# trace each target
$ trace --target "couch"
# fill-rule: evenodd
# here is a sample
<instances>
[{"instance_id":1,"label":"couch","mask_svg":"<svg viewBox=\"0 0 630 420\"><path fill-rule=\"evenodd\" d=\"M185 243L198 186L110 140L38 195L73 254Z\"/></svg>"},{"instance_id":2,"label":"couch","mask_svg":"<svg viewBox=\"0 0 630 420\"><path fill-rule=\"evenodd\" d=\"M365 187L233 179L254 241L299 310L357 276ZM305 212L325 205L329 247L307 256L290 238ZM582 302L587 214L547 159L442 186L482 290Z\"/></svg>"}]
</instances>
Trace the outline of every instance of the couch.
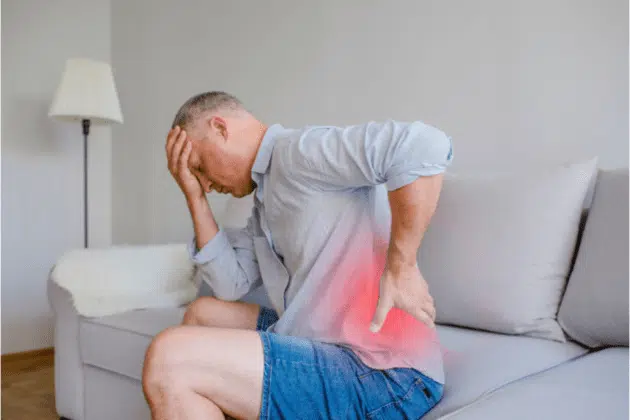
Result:
<instances>
[{"instance_id":1,"label":"couch","mask_svg":"<svg viewBox=\"0 0 630 420\"><path fill-rule=\"evenodd\" d=\"M424 418L429 419L628 419L628 170L594 170L591 178L585 165L568 165L533 180L529 176L494 178L455 177L445 180L442 197L419 254L420 266L429 282L437 306L437 328L444 350L446 381L444 399ZM142 394L141 375L144 354L154 334L181 322L185 307L141 309L102 317L87 318L76 313L69 292L49 281L49 297L55 316L55 374L56 408L59 415L73 420L150 419L150 412ZM243 300L267 304L264 291L256 289ZM199 294L209 293L201 287Z\"/></svg>"}]
</instances>

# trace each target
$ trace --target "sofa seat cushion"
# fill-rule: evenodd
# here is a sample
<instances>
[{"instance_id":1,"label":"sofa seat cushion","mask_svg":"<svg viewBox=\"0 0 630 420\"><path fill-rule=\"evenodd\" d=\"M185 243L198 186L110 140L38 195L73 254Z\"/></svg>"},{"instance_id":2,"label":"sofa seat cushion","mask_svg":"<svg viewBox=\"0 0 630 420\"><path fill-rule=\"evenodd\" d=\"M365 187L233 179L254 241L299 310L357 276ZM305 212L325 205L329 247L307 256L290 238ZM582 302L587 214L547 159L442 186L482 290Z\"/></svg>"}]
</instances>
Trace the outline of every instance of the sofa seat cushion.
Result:
<instances>
[{"instance_id":1,"label":"sofa seat cushion","mask_svg":"<svg viewBox=\"0 0 630 420\"><path fill-rule=\"evenodd\" d=\"M542 339L485 332L447 326L438 326L438 332L445 354L446 387L444 399L427 415L427 419L434 419L467 405L508 383L531 374L539 372L567 361L586 353L585 348L573 343L563 343ZM180 323L186 308L180 308L139 310L100 318L82 319L80 329L80 347L83 363L120 374L140 381L145 351L155 335L166 328Z\"/></svg>"},{"instance_id":2,"label":"sofa seat cushion","mask_svg":"<svg viewBox=\"0 0 630 420\"><path fill-rule=\"evenodd\" d=\"M177 308L146 309L132 311L99 318L85 318L81 319L79 336L81 356L83 363L94 366L136 379L141 381L144 357L147 348L155 335L167 328L181 323L186 307Z\"/></svg>"},{"instance_id":3,"label":"sofa seat cushion","mask_svg":"<svg viewBox=\"0 0 630 420\"><path fill-rule=\"evenodd\" d=\"M495 390L511 382L568 361L586 353L586 349L572 342L562 343L544 339L512 335L506 335L440 325L437 327L444 354L446 382L442 401L426 415L426 420L436 419L472 403Z\"/></svg>"},{"instance_id":4,"label":"sofa seat cushion","mask_svg":"<svg viewBox=\"0 0 630 420\"><path fill-rule=\"evenodd\" d=\"M627 347L614 347L592 353L533 376L518 381L502 388L475 404L469 405L448 419L477 420L495 418L504 418L513 420L526 419L592 419L623 420L628 419L628 379L629 355Z\"/></svg>"}]
</instances>

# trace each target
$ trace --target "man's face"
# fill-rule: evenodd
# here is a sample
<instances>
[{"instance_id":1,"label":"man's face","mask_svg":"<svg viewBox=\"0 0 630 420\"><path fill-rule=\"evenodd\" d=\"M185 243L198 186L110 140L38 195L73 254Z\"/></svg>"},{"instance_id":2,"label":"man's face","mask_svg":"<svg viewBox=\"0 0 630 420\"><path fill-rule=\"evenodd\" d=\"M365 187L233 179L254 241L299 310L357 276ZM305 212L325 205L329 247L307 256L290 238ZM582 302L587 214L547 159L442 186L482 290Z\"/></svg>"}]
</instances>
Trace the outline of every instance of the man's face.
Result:
<instances>
[{"instance_id":1,"label":"man's face","mask_svg":"<svg viewBox=\"0 0 630 420\"><path fill-rule=\"evenodd\" d=\"M214 191L225 194L230 194L236 197L242 197L252 192L255 186L251 179L251 174L240 158L239 141L234 135L230 136L227 125L229 121L220 120L218 121L201 121L186 130L192 145L191 155L189 161L189 168L199 181L203 189L207 193Z\"/></svg>"},{"instance_id":2,"label":"man's face","mask_svg":"<svg viewBox=\"0 0 630 420\"><path fill-rule=\"evenodd\" d=\"M189 168L199 181L203 190L207 193L214 191L222 193L224 190L221 185L214 181L213 181L208 169L205 167L211 166L201 157L203 156L198 149L200 149L199 144L194 144L197 142L193 142L193 147L189 161Z\"/></svg>"}]
</instances>

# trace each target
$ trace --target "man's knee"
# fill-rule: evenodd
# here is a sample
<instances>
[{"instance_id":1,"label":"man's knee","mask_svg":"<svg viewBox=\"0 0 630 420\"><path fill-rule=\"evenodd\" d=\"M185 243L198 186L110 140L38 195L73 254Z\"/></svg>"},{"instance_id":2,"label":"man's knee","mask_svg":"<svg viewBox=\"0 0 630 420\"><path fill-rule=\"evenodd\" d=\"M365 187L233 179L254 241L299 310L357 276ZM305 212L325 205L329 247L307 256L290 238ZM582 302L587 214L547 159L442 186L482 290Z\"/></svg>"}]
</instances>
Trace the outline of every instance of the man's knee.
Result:
<instances>
[{"instance_id":1,"label":"man's knee","mask_svg":"<svg viewBox=\"0 0 630 420\"><path fill-rule=\"evenodd\" d=\"M200 297L189 304L185 312L182 323L185 325L202 325L204 319L208 318L208 314L217 306L218 299L208 296Z\"/></svg>"},{"instance_id":2,"label":"man's knee","mask_svg":"<svg viewBox=\"0 0 630 420\"><path fill-rule=\"evenodd\" d=\"M177 357L182 348L181 340L177 339L181 336L177 327L171 327L161 332L154 337L146 352L144 362L142 376L142 382L143 390L148 400L153 396L163 394L167 388L172 386L179 382L177 379Z\"/></svg>"}]
</instances>

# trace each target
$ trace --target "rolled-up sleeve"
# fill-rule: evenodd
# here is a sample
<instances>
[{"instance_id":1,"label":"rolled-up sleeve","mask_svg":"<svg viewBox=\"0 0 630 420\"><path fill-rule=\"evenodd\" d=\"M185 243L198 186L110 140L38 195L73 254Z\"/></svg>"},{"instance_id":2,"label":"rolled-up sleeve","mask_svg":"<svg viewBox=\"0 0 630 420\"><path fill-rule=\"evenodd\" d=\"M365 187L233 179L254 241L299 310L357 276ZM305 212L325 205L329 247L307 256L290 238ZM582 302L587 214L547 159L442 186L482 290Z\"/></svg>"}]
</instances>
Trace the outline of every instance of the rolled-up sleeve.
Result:
<instances>
[{"instance_id":1,"label":"rolled-up sleeve","mask_svg":"<svg viewBox=\"0 0 630 420\"><path fill-rule=\"evenodd\" d=\"M311 127L304 130L291 146L291 151L286 157L298 170L296 176L302 176L310 185L325 189L330 188L358 187L385 184L390 191L400 188L412 182L421 176L430 176L444 172L451 162L453 157L452 140L441 130L421 122L404 123L392 121L382 123L373 122L366 124L347 127Z\"/></svg>"},{"instance_id":2,"label":"rolled-up sleeve","mask_svg":"<svg viewBox=\"0 0 630 420\"><path fill-rule=\"evenodd\" d=\"M195 237L189 244L189 250L190 256L197 269L195 275L200 277L197 282L203 281L208 284L215 296L221 299L231 301L239 299L261 283L261 277L254 249L250 218L247 227L240 229L221 229L202 249L197 250Z\"/></svg>"}]
</instances>

